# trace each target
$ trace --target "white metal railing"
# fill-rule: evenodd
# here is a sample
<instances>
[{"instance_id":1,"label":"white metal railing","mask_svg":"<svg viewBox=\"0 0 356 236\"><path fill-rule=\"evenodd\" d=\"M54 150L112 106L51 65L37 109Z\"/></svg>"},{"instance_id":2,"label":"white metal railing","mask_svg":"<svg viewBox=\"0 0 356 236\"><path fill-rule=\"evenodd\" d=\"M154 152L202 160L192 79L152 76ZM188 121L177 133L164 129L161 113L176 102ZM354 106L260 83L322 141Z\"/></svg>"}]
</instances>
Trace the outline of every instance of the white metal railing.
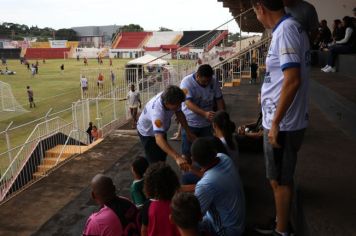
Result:
<instances>
[{"instance_id":1,"label":"white metal railing","mask_svg":"<svg viewBox=\"0 0 356 236\"><path fill-rule=\"evenodd\" d=\"M36 126L24 143L24 144L19 147L17 154L13 158L0 178L0 201L4 199L7 193L15 182L17 178L25 166L27 162L30 158L35 149L41 141L61 131L62 132L67 135L73 127L73 123L69 123L58 117L56 117L49 120L47 120L36 125ZM20 181L22 183L17 182L19 188L26 182L32 179L30 176L25 174L26 178ZM44 158L42 154L40 158ZM68 130L64 128L69 127Z\"/></svg>"}]
</instances>

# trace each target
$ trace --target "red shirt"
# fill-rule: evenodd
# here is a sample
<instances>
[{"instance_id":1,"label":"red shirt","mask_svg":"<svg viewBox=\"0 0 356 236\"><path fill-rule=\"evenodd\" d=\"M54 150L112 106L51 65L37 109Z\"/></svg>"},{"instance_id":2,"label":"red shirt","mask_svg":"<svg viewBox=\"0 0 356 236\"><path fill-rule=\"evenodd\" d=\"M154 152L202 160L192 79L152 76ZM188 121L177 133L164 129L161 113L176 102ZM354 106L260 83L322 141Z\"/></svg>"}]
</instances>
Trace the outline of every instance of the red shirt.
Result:
<instances>
[{"instance_id":1,"label":"red shirt","mask_svg":"<svg viewBox=\"0 0 356 236\"><path fill-rule=\"evenodd\" d=\"M144 206L142 214L142 221L143 225L147 226L148 236L180 236L179 232L176 226L170 222L169 217L171 210L170 205L171 201L157 200L149 200Z\"/></svg>"}]
</instances>

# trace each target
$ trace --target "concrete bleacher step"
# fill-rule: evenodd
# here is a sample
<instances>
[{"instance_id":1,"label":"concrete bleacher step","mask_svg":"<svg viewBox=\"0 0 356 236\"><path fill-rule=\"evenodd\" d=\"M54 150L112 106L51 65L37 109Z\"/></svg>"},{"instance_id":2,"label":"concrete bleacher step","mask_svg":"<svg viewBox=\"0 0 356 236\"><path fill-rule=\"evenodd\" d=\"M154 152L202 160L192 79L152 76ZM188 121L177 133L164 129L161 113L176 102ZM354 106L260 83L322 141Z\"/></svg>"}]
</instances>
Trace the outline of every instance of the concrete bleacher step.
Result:
<instances>
[{"instance_id":1,"label":"concrete bleacher step","mask_svg":"<svg viewBox=\"0 0 356 236\"><path fill-rule=\"evenodd\" d=\"M69 145L58 145L51 149L45 152L45 156L43 160L43 164L37 166L37 170L38 171L33 174L33 178L39 178L45 175L46 175L47 171L51 169L56 166L59 163L64 161L76 154L85 152L95 146L99 143L103 141L102 137L94 142L87 146ZM58 158L62 151L62 155L59 159Z\"/></svg>"}]
</instances>

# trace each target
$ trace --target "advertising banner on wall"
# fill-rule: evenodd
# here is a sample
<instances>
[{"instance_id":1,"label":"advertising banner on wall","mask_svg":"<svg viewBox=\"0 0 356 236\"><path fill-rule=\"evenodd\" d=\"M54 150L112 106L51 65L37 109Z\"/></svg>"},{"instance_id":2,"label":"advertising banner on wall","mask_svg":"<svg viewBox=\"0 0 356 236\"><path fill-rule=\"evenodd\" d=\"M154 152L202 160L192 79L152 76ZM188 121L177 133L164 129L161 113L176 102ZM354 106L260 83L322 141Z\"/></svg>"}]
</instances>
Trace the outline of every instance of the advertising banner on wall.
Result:
<instances>
[{"instance_id":1,"label":"advertising banner on wall","mask_svg":"<svg viewBox=\"0 0 356 236\"><path fill-rule=\"evenodd\" d=\"M66 46L67 40L51 40L49 41L50 43L50 47L53 48L66 48Z\"/></svg>"}]
</instances>

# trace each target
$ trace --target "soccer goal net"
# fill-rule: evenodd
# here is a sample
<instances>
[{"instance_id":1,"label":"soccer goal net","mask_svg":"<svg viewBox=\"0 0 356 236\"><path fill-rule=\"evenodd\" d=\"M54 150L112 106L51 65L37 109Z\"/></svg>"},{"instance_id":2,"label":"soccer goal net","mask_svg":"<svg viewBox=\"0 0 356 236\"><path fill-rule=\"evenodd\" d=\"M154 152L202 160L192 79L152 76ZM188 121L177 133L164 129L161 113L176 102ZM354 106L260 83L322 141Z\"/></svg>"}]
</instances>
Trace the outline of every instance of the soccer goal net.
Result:
<instances>
[{"instance_id":1,"label":"soccer goal net","mask_svg":"<svg viewBox=\"0 0 356 236\"><path fill-rule=\"evenodd\" d=\"M12 92L11 86L7 83L0 81L0 113L13 112L27 112L27 110L23 108L21 104L18 103Z\"/></svg>"}]
</instances>

